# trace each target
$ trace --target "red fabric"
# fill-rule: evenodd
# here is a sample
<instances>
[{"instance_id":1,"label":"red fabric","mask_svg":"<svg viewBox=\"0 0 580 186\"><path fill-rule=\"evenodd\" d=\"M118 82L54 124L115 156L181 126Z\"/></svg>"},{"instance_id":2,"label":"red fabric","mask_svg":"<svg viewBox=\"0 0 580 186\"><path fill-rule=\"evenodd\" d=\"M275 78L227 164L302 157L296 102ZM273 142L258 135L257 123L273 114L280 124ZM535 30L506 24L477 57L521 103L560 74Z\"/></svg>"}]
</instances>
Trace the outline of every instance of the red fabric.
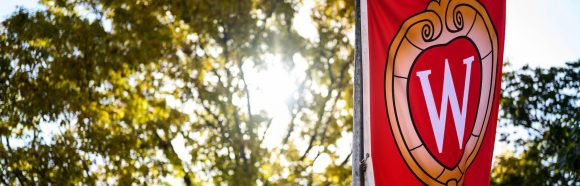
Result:
<instances>
[{"instance_id":1,"label":"red fabric","mask_svg":"<svg viewBox=\"0 0 580 186\"><path fill-rule=\"evenodd\" d=\"M404 21L408 18L425 10L430 1L424 0L404 0L398 1L390 0L367 0L368 20L368 33L370 81L370 118L371 144L375 185L421 185L422 183L409 169L400 153L393 136L387 116L384 93L385 89L385 68L390 44ZM478 0L485 8L495 27L499 46L498 57L498 66L493 105L489 122L483 142L474 161L472 162L464 176L464 185L489 185L489 180L495 136L498 110L504 40L505 20L505 0ZM449 58L450 67L464 67L460 60L466 57L452 51L458 49L467 51L472 50L467 43L457 43L450 48L429 51L433 54L426 54L418 60L432 60L437 62L433 67L433 72L430 77L441 79L443 70L443 58ZM444 149L452 149L453 145L457 146L457 138L455 137L451 111L448 109L445 133ZM423 128L417 126L420 134L424 139L427 147L432 151L437 149L431 127ZM464 71L453 72L453 76L457 94L461 102L463 91ZM433 94L438 110L441 100L441 91L442 83L432 80ZM410 78L410 88L423 100L420 82L416 79ZM453 165L459 157L453 157L454 152L449 155L442 155L438 158L449 157L445 164ZM472 70L472 82L480 82L477 78L479 71L479 66L474 66ZM428 113L417 113L412 116L425 121L429 121ZM467 121L473 121L473 110L468 109ZM472 125L466 124L466 134L464 141L471 130ZM469 91L480 91L475 88ZM479 58L474 63L479 63ZM413 72L422 69L414 69ZM445 57L446 53L450 57Z\"/></svg>"}]
</instances>

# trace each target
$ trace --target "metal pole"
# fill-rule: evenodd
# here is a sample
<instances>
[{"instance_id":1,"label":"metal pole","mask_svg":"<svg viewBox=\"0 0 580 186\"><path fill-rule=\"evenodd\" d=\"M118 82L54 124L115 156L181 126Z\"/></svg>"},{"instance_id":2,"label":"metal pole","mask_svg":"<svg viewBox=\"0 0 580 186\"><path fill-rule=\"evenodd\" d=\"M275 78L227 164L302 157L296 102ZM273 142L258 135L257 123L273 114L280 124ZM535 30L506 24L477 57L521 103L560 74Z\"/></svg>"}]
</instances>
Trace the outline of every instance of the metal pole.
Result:
<instances>
[{"instance_id":1,"label":"metal pole","mask_svg":"<svg viewBox=\"0 0 580 186\"><path fill-rule=\"evenodd\" d=\"M364 185L364 168L361 164L361 160L363 160L364 149L363 136L363 98L362 59L362 55L361 51L362 47L361 38L361 21L360 0L355 0L355 23L356 21L355 30L355 43L355 57L354 64L355 62L354 83L354 118L353 125L352 162L352 186L359 186Z\"/></svg>"}]
</instances>

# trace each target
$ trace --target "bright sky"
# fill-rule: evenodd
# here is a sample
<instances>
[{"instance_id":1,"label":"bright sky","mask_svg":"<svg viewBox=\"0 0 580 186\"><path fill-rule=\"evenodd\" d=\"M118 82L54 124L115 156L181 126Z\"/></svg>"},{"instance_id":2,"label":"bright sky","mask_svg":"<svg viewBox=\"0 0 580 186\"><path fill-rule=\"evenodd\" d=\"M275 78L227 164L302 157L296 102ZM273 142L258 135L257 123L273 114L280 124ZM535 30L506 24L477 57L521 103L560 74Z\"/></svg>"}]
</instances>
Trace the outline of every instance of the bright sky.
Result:
<instances>
[{"instance_id":1,"label":"bright sky","mask_svg":"<svg viewBox=\"0 0 580 186\"><path fill-rule=\"evenodd\" d=\"M515 67L525 64L529 64L532 66L540 66L544 67L556 65L563 65L565 62L580 59L580 1L576 0L508 0L507 3L505 51L504 59L513 63Z\"/></svg>"},{"instance_id":2,"label":"bright sky","mask_svg":"<svg viewBox=\"0 0 580 186\"><path fill-rule=\"evenodd\" d=\"M576 0L507 0L507 18L504 60L510 60L514 67L519 67L525 64L544 67L555 66L560 66L569 61L580 59L580 1ZM251 91L254 95L252 102L256 104L255 109L266 110L274 117L273 125L267 135L270 140L266 140L266 148L272 148L279 144L282 136L287 127L289 115L286 104L287 99L295 89L296 82L302 78L298 69L289 72L278 63L272 63L268 71L254 71L250 69L251 73L247 73ZM312 41L317 41L316 29L312 23L310 11L314 5L313 0L305 0L303 5L294 19L297 32L304 37ZM18 6L30 9L40 9L36 0L2 0L0 7L0 21L10 16ZM320 161L315 162L314 168L316 172L322 171L330 159L322 157ZM183 149L183 137L178 137L173 142L178 148ZM300 56L295 56L294 61L298 63L305 63ZM188 159L186 151L182 151L178 154L184 159ZM351 150L345 147L338 150L347 154ZM350 140L343 140L344 146L350 146ZM504 149L504 144L498 144L497 149ZM279 60L277 56L269 56L274 61ZM350 139L349 134L345 134L346 139Z\"/></svg>"},{"instance_id":3,"label":"bright sky","mask_svg":"<svg viewBox=\"0 0 580 186\"><path fill-rule=\"evenodd\" d=\"M29 9L34 9L38 7L38 1L36 0L2 0L2 2L0 6L0 20L4 20L5 19L16 10L17 6L23 7Z\"/></svg>"}]
</instances>

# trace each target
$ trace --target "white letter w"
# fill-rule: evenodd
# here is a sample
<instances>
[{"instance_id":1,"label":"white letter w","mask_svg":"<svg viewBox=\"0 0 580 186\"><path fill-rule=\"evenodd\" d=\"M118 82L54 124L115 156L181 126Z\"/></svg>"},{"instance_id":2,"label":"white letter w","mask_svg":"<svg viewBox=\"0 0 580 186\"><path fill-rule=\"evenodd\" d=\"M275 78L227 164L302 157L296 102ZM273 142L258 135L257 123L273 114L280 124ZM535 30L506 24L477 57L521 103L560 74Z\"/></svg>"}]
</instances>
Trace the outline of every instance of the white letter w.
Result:
<instances>
[{"instance_id":1,"label":"white letter w","mask_svg":"<svg viewBox=\"0 0 580 186\"><path fill-rule=\"evenodd\" d=\"M450 102L451 109L458 139L460 149L462 149L462 145L465 125L467 104L471 72L471 64L474 59L473 55L463 60L463 62L467 67L465 77L465 82L461 111L459 108L457 95L448 63L448 59L445 59L445 65L443 89L440 111L438 116L430 83L428 77L432 70L428 70L417 72L417 75L420 79L421 84L430 118L439 153L443 152L442 151L443 144L448 101Z\"/></svg>"}]
</instances>

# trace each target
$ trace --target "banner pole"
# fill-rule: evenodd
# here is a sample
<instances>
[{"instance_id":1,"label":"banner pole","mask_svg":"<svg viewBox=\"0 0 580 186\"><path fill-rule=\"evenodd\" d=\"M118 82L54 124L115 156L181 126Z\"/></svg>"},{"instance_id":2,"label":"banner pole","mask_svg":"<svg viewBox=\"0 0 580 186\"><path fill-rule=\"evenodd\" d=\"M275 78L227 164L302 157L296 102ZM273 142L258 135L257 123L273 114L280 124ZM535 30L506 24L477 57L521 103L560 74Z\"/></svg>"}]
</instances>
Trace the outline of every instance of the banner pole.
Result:
<instances>
[{"instance_id":1,"label":"banner pole","mask_svg":"<svg viewBox=\"0 0 580 186\"><path fill-rule=\"evenodd\" d=\"M355 0L355 23L356 21L355 30L355 57L354 64L355 68L354 77L354 112L353 131L352 154L352 186L359 186L364 185L365 178L364 173L366 166L361 160L364 160L363 125L363 89L362 62L362 58L361 27L361 15L360 6L361 0Z\"/></svg>"}]
</instances>

